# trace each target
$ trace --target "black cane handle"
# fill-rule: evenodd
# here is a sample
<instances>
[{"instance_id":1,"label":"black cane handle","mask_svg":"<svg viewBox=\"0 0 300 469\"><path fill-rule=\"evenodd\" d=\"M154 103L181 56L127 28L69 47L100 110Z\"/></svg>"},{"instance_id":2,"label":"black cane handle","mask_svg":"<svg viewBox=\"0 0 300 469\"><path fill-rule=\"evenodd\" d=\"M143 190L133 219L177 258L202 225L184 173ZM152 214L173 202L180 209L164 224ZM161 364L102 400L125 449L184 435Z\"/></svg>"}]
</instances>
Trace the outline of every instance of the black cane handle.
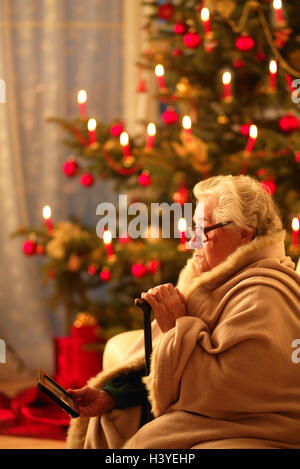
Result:
<instances>
[{"instance_id":1,"label":"black cane handle","mask_svg":"<svg viewBox=\"0 0 300 469\"><path fill-rule=\"evenodd\" d=\"M143 312L150 315L151 313L151 307L147 301L143 299L139 298L138 298L136 299L135 300L135 305L143 310Z\"/></svg>"}]
</instances>

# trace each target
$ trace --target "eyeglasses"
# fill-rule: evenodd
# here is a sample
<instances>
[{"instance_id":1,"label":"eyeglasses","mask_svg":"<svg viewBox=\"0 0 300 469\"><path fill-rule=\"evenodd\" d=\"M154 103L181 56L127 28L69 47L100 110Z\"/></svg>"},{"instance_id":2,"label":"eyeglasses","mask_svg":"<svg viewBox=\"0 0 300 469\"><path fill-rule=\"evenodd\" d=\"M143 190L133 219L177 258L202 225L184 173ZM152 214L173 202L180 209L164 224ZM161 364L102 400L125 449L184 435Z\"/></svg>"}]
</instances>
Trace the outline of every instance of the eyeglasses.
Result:
<instances>
[{"instance_id":1,"label":"eyeglasses","mask_svg":"<svg viewBox=\"0 0 300 469\"><path fill-rule=\"evenodd\" d=\"M189 244L193 243L193 248L199 248L203 246L201 245L209 240L203 240L204 235L211 231L221 228L228 225L232 223L232 221L227 221L229 222L218 223L214 225L207 227L200 226L188 227L186 231L186 236L189 240L190 238ZM196 236L196 241L192 239Z\"/></svg>"}]
</instances>

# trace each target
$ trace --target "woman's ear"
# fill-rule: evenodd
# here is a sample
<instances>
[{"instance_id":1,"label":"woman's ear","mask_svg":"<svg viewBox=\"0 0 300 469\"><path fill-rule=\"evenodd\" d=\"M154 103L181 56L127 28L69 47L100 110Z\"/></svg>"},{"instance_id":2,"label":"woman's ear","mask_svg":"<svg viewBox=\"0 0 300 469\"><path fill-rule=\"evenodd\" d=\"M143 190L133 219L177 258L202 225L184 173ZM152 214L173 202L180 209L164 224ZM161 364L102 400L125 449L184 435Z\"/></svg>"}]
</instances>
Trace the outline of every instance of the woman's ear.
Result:
<instances>
[{"instance_id":1,"label":"woman's ear","mask_svg":"<svg viewBox=\"0 0 300 469\"><path fill-rule=\"evenodd\" d=\"M241 233L241 238L244 243L248 243L249 242L254 238L254 234L255 232L253 228L249 227L249 230L242 230Z\"/></svg>"}]
</instances>

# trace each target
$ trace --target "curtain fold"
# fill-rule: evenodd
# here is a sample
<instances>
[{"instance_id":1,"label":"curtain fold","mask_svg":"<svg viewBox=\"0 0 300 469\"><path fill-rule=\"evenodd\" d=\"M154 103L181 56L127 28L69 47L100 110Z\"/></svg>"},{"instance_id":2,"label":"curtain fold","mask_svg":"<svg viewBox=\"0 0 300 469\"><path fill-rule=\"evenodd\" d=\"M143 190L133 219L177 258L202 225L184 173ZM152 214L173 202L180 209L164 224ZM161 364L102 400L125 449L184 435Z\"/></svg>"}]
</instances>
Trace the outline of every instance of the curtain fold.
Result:
<instances>
[{"instance_id":1,"label":"curtain fold","mask_svg":"<svg viewBox=\"0 0 300 469\"><path fill-rule=\"evenodd\" d=\"M0 337L13 347L29 368L44 367L49 373L54 369L53 335L61 333L63 321L60 315L49 311L45 302L46 291L41 284L38 260L23 256L21 238L10 239L10 235L21 225L32 226L42 225L42 209L45 204L51 205L54 221L67 218L74 213L90 226L96 226L96 208L99 203L112 198L110 184L99 182L91 190L83 189L78 180L70 181L64 178L61 168L69 152L62 144L64 136L60 128L47 122L48 117L60 117L70 119L78 116L76 96L79 89L84 88L88 94L87 108L90 115L106 122L121 114L122 66L121 28L122 10L122 0L8 0L0 0L0 78L6 82L6 104L0 103L0 280Z\"/></svg>"}]
</instances>

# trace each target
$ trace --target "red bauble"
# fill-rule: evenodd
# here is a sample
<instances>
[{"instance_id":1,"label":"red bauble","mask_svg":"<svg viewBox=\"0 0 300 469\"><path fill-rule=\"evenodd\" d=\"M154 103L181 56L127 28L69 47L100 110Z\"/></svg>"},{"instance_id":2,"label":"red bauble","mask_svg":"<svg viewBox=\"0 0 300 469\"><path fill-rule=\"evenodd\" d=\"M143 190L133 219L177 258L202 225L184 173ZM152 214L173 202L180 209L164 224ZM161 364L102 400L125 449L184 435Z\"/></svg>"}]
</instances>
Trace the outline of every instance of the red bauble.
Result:
<instances>
[{"instance_id":1,"label":"red bauble","mask_svg":"<svg viewBox=\"0 0 300 469\"><path fill-rule=\"evenodd\" d=\"M63 170L64 174L68 177L72 177L75 176L78 168L78 165L75 160L71 159L67 161L66 161L63 166Z\"/></svg>"},{"instance_id":2,"label":"red bauble","mask_svg":"<svg viewBox=\"0 0 300 469\"><path fill-rule=\"evenodd\" d=\"M156 259L149 261L147 266L148 268L148 272L151 274L153 274L157 272L161 269L161 264L159 260L154 260Z\"/></svg>"},{"instance_id":3,"label":"red bauble","mask_svg":"<svg viewBox=\"0 0 300 469\"><path fill-rule=\"evenodd\" d=\"M182 23L176 23L173 28L174 33L180 35L185 33L187 28L185 27L187 26Z\"/></svg>"},{"instance_id":4,"label":"red bauble","mask_svg":"<svg viewBox=\"0 0 300 469\"><path fill-rule=\"evenodd\" d=\"M245 65L245 63L243 59L235 59L233 62L233 64L234 68L239 69L243 68Z\"/></svg>"},{"instance_id":5,"label":"red bauble","mask_svg":"<svg viewBox=\"0 0 300 469\"><path fill-rule=\"evenodd\" d=\"M103 268L99 274L100 279L104 282L106 282L110 280L111 278L111 273L108 268Z\"/></svg>"},{"instance_id":6,"label":"red bauble","mask_svg":"<svg viewBox=\"0 0 300 469\"><path fill-rule=\"evenodd\" d=\"M249 132L251 124L252 123L244 123L246 124L242 124L240 128L240 133L244 136L249 136Z\"/></svg>"},{"instance_id":7,"label":"red bauble","mask_svg":"<svg viewBox=\"0 0 300 469\"><path fill-rule=\"evenodd\" d=\"M165 4L159 6L158 10L158 14L157 12L159 18L165 20L165 21L169 21L173 17L175 10L174 6L170 2L166 2Z\"/></svg>"},{"instance_id":8,"label":"red bauble","mask_svg":"<svg viewBox=\"0 0 300 469\"><path fill-rule=\"evenodd\" d=\"M202 40L198 33L194 32L190 32L186 34L185 34L183 39L184 43L187 48L196 48L201 44Z\"/></svg>"},{"instance_id":9,"label":"red bauble","mask_svg":"<svg viewBox=\"0 0 300 469\"><path fill-rule=\"evenodd\" d=\"M180 203L178 204L182 205L188 201L189 197L189 192L187 188L183 187L181 188L173 194L173 201L176 203Z\"/></svg>"},{"instance_id":10,"label":"red bauble","mask_svg":"<svg viewBox=\"0 0 300 469\"><path fill-rule=\"evenodd\" d=\"M170 125L176 124L178 120L178 115L174 109L172 108L168 108L167 110L162 113L162 120L163 120L165 124Z\"/></svg>"},{"instance_id":11,"label":"red bauble","mask_svg":"<svg viewBox=\"0 0 300 469\"><path fill-rule=\"evenodd\" d=\"M88 271L89 275L93 276L94 275L96 274L97 269L96 265L92 264L88 266Z\"/></svg>"},{"instance_id":12,"label":"red bauble","mask_svg":"<svg viewBox=\"0 0 300 469\"><path fill-rule=\"evenodd\" d=\"M290 133L298 130L299 128L299 122L297 117L291 114L285 114L279 121L279 126L282 132L286 133Z\"/></svg>"},{"instance_id":13,"label":"red bauble","mask_svg":"<svg viewBox=\"0 0 300 469\"><path fill-rule=\"evenodd\" d=\"M126 234L121 234L118 240L121 244L127 244L129 243L131 238L129 237L128 233L124 233Z\"/></svg>"},{"instance_id":14,"label":"red bauble","mask_svg":"<svg viewBox=\"0 0 300 469\"><path fill-rule=\"evenodd\" d=\"M132 275L138 278L140 278L146 275L147 273L147 269L145 265L141 263L137 263L132 266L131 271Z\"/></svg>"},{"instance_id":15,"label":"red bauble","mask_svg":"<svg viewBox=\"0 0 300 469\"><path fill-rule=\"evenodd\" d=\"M277 188L276 185L273 180L266 180L268 181L263 181L261 182L261 186L264 190L272 195L274 194Z\"/></svg>"},{"instance_id":16,"label":"red bauble","mask_svg":"<svg viewBox=\"0 0 300 469\"><path fill-rule=\"evenodd\" d=\"M300 163L300 151L297 151L295 154L295 161L299 163Z\"/></svg>"},{"instance_id":17,"label":"red bauble","mask_svg":"<svg viewBox=\"0 0 300 469\"><path fill-rule=\"evenodd\" d=\"M123 131L123 125L119 123L115 124L113 124L110 129L110 132L112 136L119 137Z\"/></svg>"},{"instance_id":18,"label":"red bauble","mask_svg":"<svg viewBox=\"0 0 300 469\"><path fill-rule=\"evenodd\" d=\"M172 50L172 54L174 57L178 57L182 56L182 52L183 53L181 49L177 48L176 48Z\"/></svg>"},{"instance_id":19,"label":"red bauble","mask_svg":"<svg viewBox=\"0 0 300 469\"><path fill-rule=\"evenodd\" d=\"M150 175L148 171L143 171L139 176L138 180L140 185L145 186L149 186L151 183L151 179Z\"/></svg>"},{"instance_id":20,"label":"red bauble","mask_svg":"<svg viewBox=\"0 0 300 469\"><path fill-rule=\"evenodd\" d=\"M245 52L249 51L253 48L255 44L254 39L247 35L243 35L238 38L237 39L235 44L237 49L243 52Z\"/></svg>"},{"instance_id":21,"label":"red bauble","mask_svg":"<svg viewBox=\"0 0 300 469\"><path fill-rule=\"evenodd\" d=\"M35 242L31 240L28 240L23 243L23 251L26 255L31 256L35 254L36 250L36 244Z\"/></svg>"},{"instance_id":22,"label":"red bauble","mask_svg":"<svg viewBox=\"0 0 300 469\"><path fill-rule=\"evenodd\" d=\"M94 183L94 177L89 173L85 173L81 176L80 180L81 184L86 187L92 186Z\"/></svg>"}]
</instances>

